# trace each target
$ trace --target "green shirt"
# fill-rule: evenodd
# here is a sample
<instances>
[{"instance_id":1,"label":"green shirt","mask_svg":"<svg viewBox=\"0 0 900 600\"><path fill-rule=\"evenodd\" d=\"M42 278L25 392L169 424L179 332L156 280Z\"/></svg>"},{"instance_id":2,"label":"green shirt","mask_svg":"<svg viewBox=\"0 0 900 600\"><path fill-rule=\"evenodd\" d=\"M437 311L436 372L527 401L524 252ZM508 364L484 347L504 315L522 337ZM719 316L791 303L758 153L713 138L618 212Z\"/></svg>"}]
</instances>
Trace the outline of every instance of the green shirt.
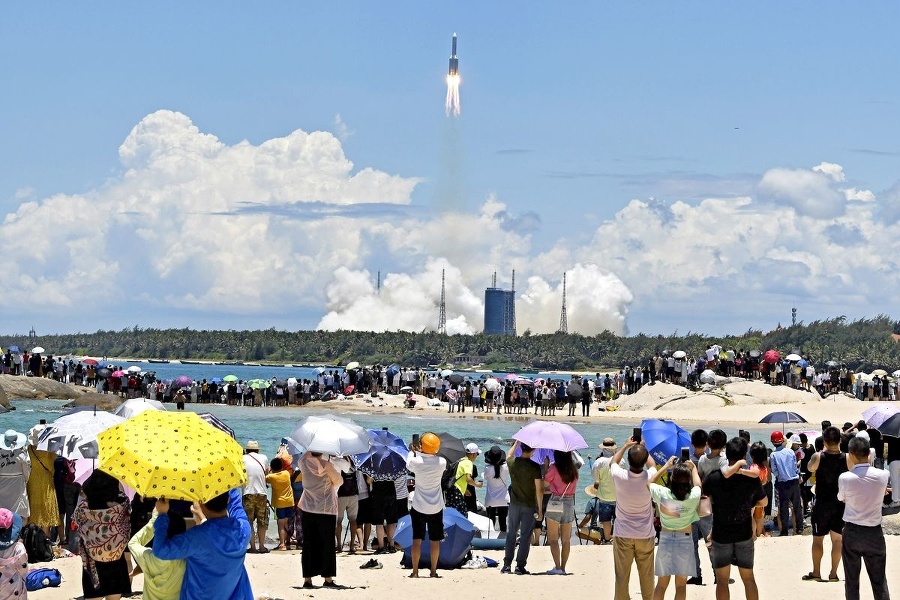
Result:
<instances>
[{"instance_id":1,"label":"green shirt","mask_svg":"<svg viewBox=\"0 0 900 600\"><path fill-rule=\"evenodd\" d=\"M681 530L699 520L697 510L701 496L701 490L699 486L693 487L685 500L681 501L676 499L669 488L655 483L650 483L650 490L652 501L658 504L661 523L663 528L671 530Z\"/></svg>"},{"instance_id":2,"label":"green shirt","mask_svg":"<svg viewBox=\"0 0 900 600\"><path fill-rule=\"evenodd\" d=\"M468 457L464 457L459 463L455 475L455 485L464 496L467 490L468 482L467 475L472 477L474 470L474 464Z\"/></svg>"},{"instance_id":3,"label":"green shirt","mask_svg":"<svg viewBox=\"0 0 900 600\"><path fill-rule=\"evenodd\" d=\"M147 600L179 600L186 566L185 559L169 560L160 559L154 556L152 548L145 545L154 537L154 523L156 519L155 513L150 522L130 539L128 549L143 572L144 578L143 598Z\"/></svg>"},{"instance_id":4,"label":"green shirt","mask_svg":"<svg viewBox=\"0 0 900 600\"><path fill-rule=\"evenodd\" d=\"M510 504L518 506L537 509L537 496L535 480L542 480L541 467L529 458L516 457L506 459L510 474Z\"/></svg>"}]
</instances>

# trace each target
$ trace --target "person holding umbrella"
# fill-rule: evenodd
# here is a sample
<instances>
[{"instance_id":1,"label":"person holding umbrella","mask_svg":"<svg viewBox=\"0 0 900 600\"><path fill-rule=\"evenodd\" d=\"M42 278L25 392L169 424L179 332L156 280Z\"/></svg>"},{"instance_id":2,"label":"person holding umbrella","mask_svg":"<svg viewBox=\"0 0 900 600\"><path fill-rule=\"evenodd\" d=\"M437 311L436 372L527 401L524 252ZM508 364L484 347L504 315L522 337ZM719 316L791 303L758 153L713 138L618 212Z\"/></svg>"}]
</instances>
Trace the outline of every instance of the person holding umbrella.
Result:
<instances>
[{"instance_id":1,"label":"person holding umbrella","mask_svg":"<svg viewBox=\"0 0 900 600\"><path fill-rule=\"evenodd\" d=\"M303 550L302 555L303 589L315 589L311 578L321 575L324 579L323 588L344 589L332 579L336 574L336 555L334 551L334 539L338 505L336 491L343 481L339 471L323 453L307 451L301 456L299 465L302 473L304 490L297 507L302 510Z\"/></svg>"},{"instance_id":2,"label":"person holding umbrella","mask_svg":"<svg viewBox=\"0 0 900 600\"><path fill-rule=\"evenodd\" d=\"M422 544L427 530L430 547L430 578L440 578L437 569L440 552L440 543L444 536L443 517L444 501L441 481L448 462L437 454L440 449L440 439L432 432L423 435L419 441L413 439L407 459L407 469L416 477L416 490L413 498L410 516L413 533L413 541L411 551L412 572L408 577L417 578Z\"/></svg>"}]
</instances>

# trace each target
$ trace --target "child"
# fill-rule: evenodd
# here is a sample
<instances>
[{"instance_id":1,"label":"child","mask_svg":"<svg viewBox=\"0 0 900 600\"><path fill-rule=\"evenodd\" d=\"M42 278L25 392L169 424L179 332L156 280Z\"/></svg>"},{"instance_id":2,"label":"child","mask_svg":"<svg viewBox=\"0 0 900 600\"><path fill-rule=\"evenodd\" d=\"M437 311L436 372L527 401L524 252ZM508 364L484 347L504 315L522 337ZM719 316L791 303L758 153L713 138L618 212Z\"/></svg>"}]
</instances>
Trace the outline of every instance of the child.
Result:
<instances>
[{"instance_id":1,"label":"child","mask_svg":"<svg viewBox=\"0 0 900 600\"><path fill-rule=\"evenodd\" d=\"M293 519L294 513L294 502L291 481L291 472L284 467L284 461L279 456L270 461L271 472L266 477L266 481L272 488L272 496L271 503L275 510L278 525L279 537L279 544L274 550L289 550L287 525L289 519Z\"/></svg>"}]
</instances>

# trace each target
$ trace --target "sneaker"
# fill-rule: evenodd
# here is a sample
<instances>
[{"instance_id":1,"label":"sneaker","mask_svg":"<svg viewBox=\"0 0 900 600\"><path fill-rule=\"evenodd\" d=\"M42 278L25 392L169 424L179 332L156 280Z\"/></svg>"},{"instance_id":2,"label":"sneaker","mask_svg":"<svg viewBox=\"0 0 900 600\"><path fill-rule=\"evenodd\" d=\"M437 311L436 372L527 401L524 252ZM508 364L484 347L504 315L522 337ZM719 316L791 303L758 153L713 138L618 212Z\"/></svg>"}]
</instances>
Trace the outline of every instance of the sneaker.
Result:
<instances>
[{"instance_id":1,"label":"sneaker","mask_svg":"<svg viewBox=\"0 0 900 600\"><path fill-rule=\"evenodd\" d=\"M547 571L546 574L551 575L566 575L566 573L563 569L555 568L554 568Z\"/></svg>"},{"instance_id":2,"label":"sneaker","mask_svg":"<svg viewBox=\"0 0 900 600\"><path fill-rule=\"evenodd\" d=\"M507 574L511 573L511 569L510 566L506 565L505 565L501 568L500 573L503 574Z\"/></svg>"},{"instance_id":3,"label":"sneaker","mask_svg":"<svg viewBox=\"0 0 900 600\"><path fill-rule=\"evenodd\" d=\"M689 585L703 585L702 578L703 577L692 577L688 579L686 583Z\"/></svg>"},{"instance_id":4,"label":"sneaker","mask_svg":"<svg viewBox=\"0 0 900 600\"><path fill-rule=\"evenodd\" d=\"M363 569L380 569L384 566L376 559L372 558L358 568Z\"/></svg>"},{"instance_id":5,"label":"sneaker","mask_svg":"<svg viewBox=\"0 0 900 600\"><path fill-rule=\"evenodd\" d=\"M529 572L524 568L517 567L514 572L517 575L530 575L530 572Z\"/></svg>"}]
</instances>

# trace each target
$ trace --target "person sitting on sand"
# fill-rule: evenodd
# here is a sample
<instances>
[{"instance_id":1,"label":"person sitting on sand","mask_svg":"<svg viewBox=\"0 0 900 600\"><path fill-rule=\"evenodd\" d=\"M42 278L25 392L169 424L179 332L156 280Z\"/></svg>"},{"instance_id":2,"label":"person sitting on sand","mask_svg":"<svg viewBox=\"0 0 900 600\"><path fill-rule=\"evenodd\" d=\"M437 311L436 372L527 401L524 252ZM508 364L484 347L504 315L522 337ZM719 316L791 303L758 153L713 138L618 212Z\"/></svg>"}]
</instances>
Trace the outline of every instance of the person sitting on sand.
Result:
<instances>
[{"instance_id":1,"label":"person sitting on sand","mask_svg":"<svg viewBox=\"0 0 900 600\"><path fill-rule=\"evenodd\" d=\"M252 530L243 505L239 487L200 504L200 509L206 520L182 534L169 537L171 519L169 515L169 502L165 499L159 499L156 504L157 518L154 524L153 553L157 558L165 560L187 559L180 600L253 600L254 596L244 562Z\"/></svg>"}]
</instances>

